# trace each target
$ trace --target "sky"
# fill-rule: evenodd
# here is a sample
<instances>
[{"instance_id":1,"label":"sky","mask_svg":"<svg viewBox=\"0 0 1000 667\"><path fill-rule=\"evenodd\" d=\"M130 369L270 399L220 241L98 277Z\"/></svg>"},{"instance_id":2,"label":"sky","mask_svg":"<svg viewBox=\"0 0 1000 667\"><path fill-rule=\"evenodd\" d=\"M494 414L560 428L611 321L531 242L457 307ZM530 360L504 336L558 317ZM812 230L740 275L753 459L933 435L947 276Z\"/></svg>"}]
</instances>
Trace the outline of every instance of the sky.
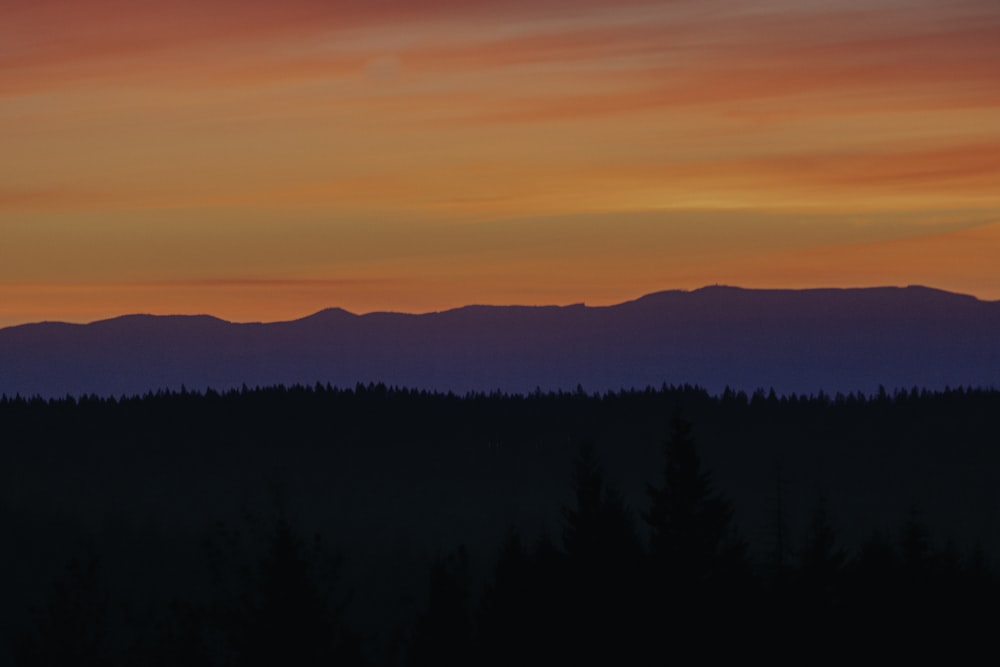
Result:
<instances>
[{"instance_id":1,"label":"sky","mask_svg":"<svg viewBox=\"0 0 1000 667\"><path fill-rule=\"evenodd\" d=\"M763 289L921 284L1000 300L1000 4L994 0L476 0L172 0L0 0L0 326L43 320L84 322L129 313L207 313L239 322L298 318L327 307L425 312L471 304L611 304L659 290L726 284Z\"/></svg>"}]
</instances>

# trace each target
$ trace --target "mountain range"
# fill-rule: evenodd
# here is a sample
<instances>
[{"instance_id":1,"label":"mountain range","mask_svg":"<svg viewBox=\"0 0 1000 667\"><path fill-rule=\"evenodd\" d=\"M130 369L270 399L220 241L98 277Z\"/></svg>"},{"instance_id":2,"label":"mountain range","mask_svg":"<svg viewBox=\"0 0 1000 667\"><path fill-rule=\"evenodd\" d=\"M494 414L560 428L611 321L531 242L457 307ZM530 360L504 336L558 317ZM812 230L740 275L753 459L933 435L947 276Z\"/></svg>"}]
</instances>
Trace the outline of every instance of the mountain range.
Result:
<instances>
[{"instance_id":1,"label":"mountain range","mask_svg":"<svg viewBox=\"0 0 1000 667\"><path fill-rule=\"evenodd\" d=\"M600 391L693 383L715 393L728 387L749 392L761 389L787 393L876 392L880 386L891 388L1000 387L1000 303L919 286L845 289L759 290L714 286L690 291L664 291L612 306L471 306L423 315L381 312L357 315L335 307L292 322L232 323L208 316L131 315L85 324L47 322L0 328L0 394L9 396L130 395L163 389L222 390L250 386L327 383L342 387L373 383L463 393L470 391L532 392L536 389Z\"/></svg>"}]
</instances>

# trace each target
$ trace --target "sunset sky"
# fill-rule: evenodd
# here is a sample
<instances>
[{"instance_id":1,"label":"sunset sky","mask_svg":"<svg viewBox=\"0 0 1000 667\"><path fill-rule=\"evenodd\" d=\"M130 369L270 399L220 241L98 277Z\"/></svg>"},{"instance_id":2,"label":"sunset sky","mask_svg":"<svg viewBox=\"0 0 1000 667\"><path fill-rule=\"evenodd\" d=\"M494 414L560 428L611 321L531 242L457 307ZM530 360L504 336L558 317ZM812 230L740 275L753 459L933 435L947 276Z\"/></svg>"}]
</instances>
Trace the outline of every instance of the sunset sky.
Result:
<instances>
[{"instance_id":1,"label":"sunset sky","mask_svg":"<svg viewBox=\"0 0 1000 667\"><path fill-rule=\"evenodd\" d=\"M1000 3L995 0L368 0L0 0L0 326L39 320L89 321L126 313L209 313L236 321L293 319L326 307L424 312L472 303L609 304L654 291L722 283L755 288L923 284L1000 300Z\"/></svg>"}]
</instances>

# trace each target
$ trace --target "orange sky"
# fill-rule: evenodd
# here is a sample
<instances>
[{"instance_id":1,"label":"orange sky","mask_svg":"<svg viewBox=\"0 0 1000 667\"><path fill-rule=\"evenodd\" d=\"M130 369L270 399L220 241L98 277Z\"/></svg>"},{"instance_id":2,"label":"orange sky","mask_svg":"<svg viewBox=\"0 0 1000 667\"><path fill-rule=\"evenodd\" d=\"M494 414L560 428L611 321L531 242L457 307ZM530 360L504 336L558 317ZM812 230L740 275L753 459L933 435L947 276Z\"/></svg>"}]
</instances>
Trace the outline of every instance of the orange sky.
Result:
<instances>
[{"instance_id":1,"label":"orange sky","mask_svg":"<svg viewBox=\"0 0 1000 667\"><path fill-rule=\"evenodd\" d=\"M87 321L128 312L210 313L233 320L288 320L333 305L360 312L379 310L428 311L470 303L612 303L657 290L726 282L755 288L925 284L1000 300L1000 106L1000 4L993 0L798 0L616 0L379 0L176 0L166 4L124 0L0 0L0 326L36 320Z\"/></svg>"}]
</instances>

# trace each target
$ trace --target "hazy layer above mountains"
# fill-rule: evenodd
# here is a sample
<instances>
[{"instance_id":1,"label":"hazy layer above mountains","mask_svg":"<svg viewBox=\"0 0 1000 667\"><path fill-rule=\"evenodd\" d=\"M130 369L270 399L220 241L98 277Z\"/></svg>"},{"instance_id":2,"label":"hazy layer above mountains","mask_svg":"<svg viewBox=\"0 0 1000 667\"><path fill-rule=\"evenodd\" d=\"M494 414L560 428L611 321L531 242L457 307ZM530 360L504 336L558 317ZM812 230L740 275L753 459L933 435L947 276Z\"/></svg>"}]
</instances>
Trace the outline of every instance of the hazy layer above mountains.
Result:
<instances>
[{"instance_id":1,"label":"hazy layer above mountains","mask_svg":"<svg viewBox=\"0 0 1000 667\"><path fill-rule=\"evenodd\" d=\"M126 316L85 325L44 323L0 329L0 394L49 397L69 394L130 395L163 388L218 389L257 385L329 383L343 388L370 382L432 390L525 392L583 386L587 391L691 383L719 393L727 386L748 391L773 388L780 393L873 392L884 387L1000 386L1000 304L923 287L792 290L750 290L728 287L708 287L697 290L660 292L614 306L475 306L419 315L392 313L353 314L335 307L292 322L234 324L206 316Z\"/></svg>"}]
</instances>

